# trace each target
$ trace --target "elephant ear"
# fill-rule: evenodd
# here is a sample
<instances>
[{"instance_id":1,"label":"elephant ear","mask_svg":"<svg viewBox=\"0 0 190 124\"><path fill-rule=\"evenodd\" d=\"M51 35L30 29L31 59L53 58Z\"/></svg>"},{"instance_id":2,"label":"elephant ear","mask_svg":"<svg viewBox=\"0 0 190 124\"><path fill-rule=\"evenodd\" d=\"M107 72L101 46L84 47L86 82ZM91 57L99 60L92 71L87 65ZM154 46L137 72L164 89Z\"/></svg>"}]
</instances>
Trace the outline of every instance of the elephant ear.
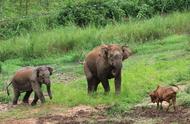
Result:
<instances>
[{"instance_id":1,"label":"elephant ear","mask_svg":"<svg viewBox=\"0 0 190 124\"><path fill-rule=\"evenodd\" d=\"M129 49L128 45L125 45L121 47L123 54L122 52L123 56L123 60L127 59L132 53L133 52Z\"/></svg>"},{"instance_id":2,"label":"elephant ear","mask_svg":"<svg viewBox=\"0 0 190 124\"><path fill-rule=\"evenodd\" d=\"M109 49L107 45L105 45L101 47L100 56L103 56L104 59L107 59Z\"/></svg>"},{"instance_id":3,"label":"elephant ear","mask_svg":"<svg viewBox=\"0 0 190 124\"><path fill-rule=\"evenodd\" d=\"M37 67L36 70L36 74L38 78L39 76L39 74L42 69L42 67Z\"/></svg>"},{"instance_id":4,"label":"elephant ear","mask_svg":"<svg viewBox=\"0 0 190 124\"><path fill-rule=\"evenodd\" d=\"M53 73L53 68L51 67L47 67L50 73L51 76Z\"/></svg>"}]
</instances>

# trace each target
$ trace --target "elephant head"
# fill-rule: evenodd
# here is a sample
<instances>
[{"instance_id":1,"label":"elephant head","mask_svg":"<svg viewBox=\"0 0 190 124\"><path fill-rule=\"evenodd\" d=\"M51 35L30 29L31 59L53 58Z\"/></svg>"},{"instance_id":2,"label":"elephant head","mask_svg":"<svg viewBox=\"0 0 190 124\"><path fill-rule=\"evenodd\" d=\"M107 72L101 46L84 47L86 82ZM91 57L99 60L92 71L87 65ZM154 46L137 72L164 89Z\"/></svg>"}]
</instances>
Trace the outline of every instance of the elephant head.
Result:
<instances>
[{"instance_id":1,"label":"elephant head","mask_svg":"<svg viewBox=\"0 0 190 124\"><path fill-rule=\"evenodd\" d=\"M123 46L118 45L114 44L110 44L112 45L103 45L101 49L101 54L104 58L108 64L110 66L114 69L112 69L112 73L115 77L116 76L119 74L122 67L122 61L128 58L132 53L132 52L129 48L129 47L125 45Z\"/></svg>"},{"instance_id":2,"label":"elephant head","mask_svg":"<svg viewBox=\"0 0 190 124\"><path fill-rule=\"evenodd\" d=\"M42 83L47 85L47 91L50 98L51 99L52 99L51 88L50 90L51 86L50 75L52 75L53 71L53 68L44 66L40 67L39 66L36 70L37 74L37 78L38 82Z\"/></svg>"}]
</instances>

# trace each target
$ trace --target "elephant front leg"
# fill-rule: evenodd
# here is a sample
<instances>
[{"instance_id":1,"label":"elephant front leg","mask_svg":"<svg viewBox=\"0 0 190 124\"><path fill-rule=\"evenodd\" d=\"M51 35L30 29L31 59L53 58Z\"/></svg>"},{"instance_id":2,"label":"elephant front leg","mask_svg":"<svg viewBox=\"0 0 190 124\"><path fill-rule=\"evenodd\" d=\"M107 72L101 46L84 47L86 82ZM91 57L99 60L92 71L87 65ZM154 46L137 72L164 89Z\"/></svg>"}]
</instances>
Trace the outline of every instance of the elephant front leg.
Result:
<instances>
[{"instance_id":1,"label":"elephant front leg","mask_svg":"<svg viewBox=\"0 0 190 124\"><path fill-rule=\"evenodd\" d=\"M105 78L101 79L101 80L105 93L109 93L110 92L110 88L109 84L108 79Z\"/></svg>"},{"instance_id":2,"label":"elephant front leg","mask_svg":"<svg viewBox=\"0 0 190 124\"><path fill-rule=\"evenodd\" d=\"M115 77L115 92L117 95L120 94L121 90L121 73L119 74Z\"/></svg>"},{"instance_id":3,"label":"elephant front leg","mask_svg":"<svg viewBox=\"0 0 190 124\"><path fill-rule=\"evenodd\" d=\"M36 95L37 93L37 96L40 100L42 104L43 102L44 104L45 100L44 96L41 90L41 88L38 82L32 82L31 85L32 83L32 88L35 93Z\"/></svg>"},{"instance_id":4,"label":"elephant front leg","mask_svg":"<svg viewBox=\"0 0 190 124\"><path fill-rule=\"evenodd\" d=\"M32 92L32 90L28 91L27 91L23 99L23 103L27 103L28 105L29 101L29 98Z\"/></svg>"},{"instance_id":5,"label":"elephant front leg","mask_svg":"<svg viewBox=\"0 0 190 124\"><path fill-rule=\"evenodd\" d=\"M39 98L38 97L36 93L35 92L34 98L31 104L32 106L36 105L37 102Z\"/></svg>"}]
</instances>

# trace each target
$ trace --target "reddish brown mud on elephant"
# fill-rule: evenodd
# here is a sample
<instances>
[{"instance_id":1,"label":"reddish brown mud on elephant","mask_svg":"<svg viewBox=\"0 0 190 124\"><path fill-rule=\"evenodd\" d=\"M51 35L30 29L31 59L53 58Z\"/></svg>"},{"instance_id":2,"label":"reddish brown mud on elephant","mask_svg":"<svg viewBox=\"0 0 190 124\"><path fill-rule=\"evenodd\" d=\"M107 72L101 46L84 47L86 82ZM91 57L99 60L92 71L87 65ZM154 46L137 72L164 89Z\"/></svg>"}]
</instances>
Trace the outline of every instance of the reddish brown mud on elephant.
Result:
<instances>
[{"instance_id":1,"label":"reddish brown mud on elephant","mask_svg":"<svg viewBox=\"0 0 190 124\"><path fill-rule=\"evenodd\" d=\"M110 91L110 88L108 79L114 78L115 80L115 93L118 94L120 93L121 89L121 77L122 61L123 61L129 57L132 53L129 47L127 46L122 46L115 44L110 44L108 45L102 45L95 48L87 54L84 64L84 70L86 77L88 85L88 93L93 93L91 92L97 91L98 84L101 82L106 93Z\"/></svg>"},{"instance_id":2,"label":"reddish brown mud on elephant","mask_svg":"<svg viewBox=\"0 0 190 124\"><path fill-rule=\"evenodd\" d=\"M37 68L30 67L26 67L16 72L16 73L13 77L11 82L10 83L7 87L7 93L9 96L8 87L8 86L12 84L13 86L14 96L13 100L13 104L17 104L18 99L20 95L20 93L25 92L26 92L25 97L24 95L23 101L24 103L28 103L30 95L32 92L33 91L35 92L34 99L31 104L35 106L39 98L42 103L46 102L45 101L45 99L41 89L41 85L44 84L46 84L49 97L52 99L51 88L50 90L51 85L50 80L50 75L52 75L53 69L50 67L42 66L40 67L35 67Z\"/></svg>"}]
</instances>

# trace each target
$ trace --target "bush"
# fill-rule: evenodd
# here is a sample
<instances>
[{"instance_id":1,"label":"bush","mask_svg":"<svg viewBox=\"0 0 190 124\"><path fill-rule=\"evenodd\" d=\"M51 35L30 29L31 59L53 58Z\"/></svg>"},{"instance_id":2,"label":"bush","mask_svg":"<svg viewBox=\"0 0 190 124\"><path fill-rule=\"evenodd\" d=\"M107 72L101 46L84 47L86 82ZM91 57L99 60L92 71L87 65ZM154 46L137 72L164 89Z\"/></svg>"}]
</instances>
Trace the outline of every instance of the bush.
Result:
<instances>
[{"instance_id":1,"label":"bush","mask_svg":"<svg viewBox=\"0 0 190 124\"><path fill-rule=\"evenodd\" d=\"M187 10L189 9L190 5L190 1L188 0L143 0L143 2L153 7L154 8L154 12L161 13L166 13L178 10L178 11Z\"/></svg>"},{"instance_id":2,"label":"bush","mask_svg":"<svg viewBox=\"0 0 190 124\"><path fill-rule=\"evenodd\" d=\"M0 23L0 39L5 39L9 38L13 36L18 36L23 34L27 34L29 32L34 31L39 32L44 30L51 29L56 27L58 23L56 21L56 17L54 16L45 16L43 17L33 17L18 19L18 18L10 20L5 21L2 23Z\"/></svg>"},{"instance_id":3,"label":"bush","mask_svg":"<svg viewBox=\"0 0 190 124\"><path fill-rule=\"evenodd\" d=\"M2 71L2 62L0 60L0 74Z\"/></svg>"},{"instance_id":4,"label":"bush","mask_svg":"<svg viewBox=\"0 0 190 124\"><path fill-rule=\"evenodd\" d=\"M39 32L50 29L54 28L61 25L66 25L69 23L73 23L76 25L83 27L88 25L103 26L107 25L108 23L112 23L121 21L126 18L131 17L140 19L144 19L149 18L156 14L171 13L169 12L177 11L190 10L190 0L113 0L84 0L83 2L79 1L80 2L71 2L71 4L66 4L64 8L60 11L47 15L40 16L26 17L21 19L19 18L6 21L0 22L0 39L6 39L11 37L16 36L30 32Z\"/></svg>"},{"instance_id":5,"label":"bush","mask_svg":"<svg viewBox=\"0 0 190 124\"><path fill-rule=\"evenodd\" d=\"M79 26L85 26L91 24L93 24L97 26L102 25L104 26L110 22L119 21L121 21L123 17L125 17L124 11L117 5L118 4L113 2L113 3L102 1L89 1L88 3L72 6L68 6L62 9L63 10L59 13L58 20L59 24L65 25L71 22L74 23Z\"/></svg>"},{"instance_id":6,"label":"bush","mask_svg":"<svg viewBox=\"0 0 190 124\"><path fill-rule=\"evenodd\" d=\"M138 5L136 2L132 1L123 1L123 0L119 2L119 5L122 10L124 10L126 16L129 17L136 17L138 13L139 10Z\"/></svg>"},{"instance_id":7,"label":"bush","mask_svg":"<svg viewBox=\"0 0 190 124\"><path fill-rule=\"evenodd\" d=\"M141 4L143 5L139 6L139 10L137 16L137 18L149 18L153 16L154 12L153 13L153 8L149 5L145 4Z\"/></svg>"}]
</instances>

